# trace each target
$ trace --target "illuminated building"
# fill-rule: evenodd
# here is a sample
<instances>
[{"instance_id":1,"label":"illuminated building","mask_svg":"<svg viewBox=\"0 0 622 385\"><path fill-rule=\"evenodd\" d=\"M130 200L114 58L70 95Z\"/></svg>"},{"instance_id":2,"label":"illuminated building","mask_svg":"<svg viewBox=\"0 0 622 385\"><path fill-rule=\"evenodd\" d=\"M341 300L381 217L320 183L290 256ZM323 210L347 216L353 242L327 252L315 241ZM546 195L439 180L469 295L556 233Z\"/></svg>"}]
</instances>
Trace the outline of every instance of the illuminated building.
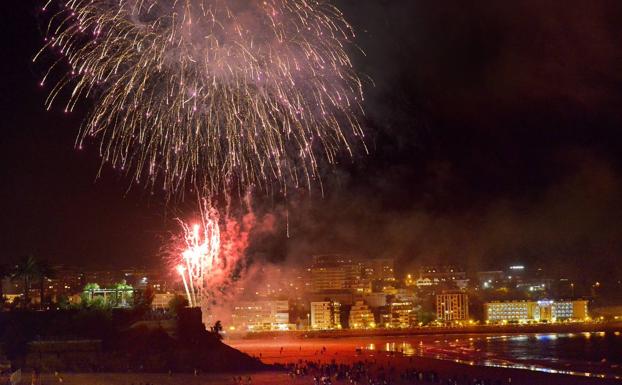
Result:
<instances>
[{"instance_id":1,"label":"illuminated building","mask_svg":"<svg viewBox=\"0 0 622 385\"><path fill-rule=\"evenodd\" d=\"M303 298L305 292L310 291L311 282L310 279L310 269L296 268L284 268L272 267L261 267L257 273L259 285L251 285L248 289L247 293L245 288L241 288L241 294L247 296L252 295L266 299L286 297L299 300Z\"/></svg>"},{"instance_id":2,"label":"illuminated building","mask_svg":"<svg viewBox=\"0 0 622 385\"><path fill-rule=\"evenodd\" d=\"M416 301L416 297L414 292L412 289L408 288L407 289L401 288L402 289L397 289L395 295L394 295L397 302L408 302L415 303Z\"/></svg>"},{"instance_id":3,"label":"illuminated building","mask_svg":"<svg viewBox=\"0 0 622 385\"><path fill-rule=\"evenodd\" d=\"M318 293L309 293L306 297L309 302L321 302L330 299L331 301L338 302L343 305L350 305L354 303L354 297L353 293L349 290L329 290Z\"/></svg>"},{"instance_id":4,"label":"illuminated building","mask_svg":"<svg viewBox=\"0 0 622 385\"><path fill-rule=\"evenodd\" d=\"M311 268L311 278L313 291L320 292L330 290L342 290L346 289L350 290L356 287L361 278L361 268L360 264L351 258L338 255L322 255L314 257L314 262Z\"/></svg>"},{"instance_id":5,"label":"illuminated building","mask_svg":"<svg viewBox=\"0 0 622 385\"><path fill-rule=\"evenodd\" d=\"M155 270L127 269L122 271L123 279L136 288L143 290L149 285L156 293L165 293L174 288L169 286L169 280L162 272Z\"/></svg>"},{"instance_id":6,"label":"illuminated building","mask_svg":"<svg viewBox=\"0 0 622 385\"><path fill-rule=\"evenodd\" d=\"M467 321L469 316L468 298L467 294L460 292L446 292L441 294L436 294L436 305L437 321L445 323L451 323Z\"/></svg>"},{"instance_id":7,"label":"illuminated building","mask_svg":"<svg viewBox=\"0 0 622 385\"><path fill-rule=\"evenodd\" d=\"M513 286L522 283L526 275L526 268L524 265L516 264L508 267L506 274L506 280Z\"/></svg>"},{"instance_id":8,"label":"illuminated building","mask_svg":"<svg viewBox=\"0 0 622 385\"><path fill-rule=\"evenodd\" d=\"M110 271L102 270L100 271L86 271L82 273L82 281L83 285L89 283L96 283L102 287L107 287L112 286L116 283L123 279L123 274L117 271Z\"/></svg>"},{"instance_id":9,"label":"illuminated building","mask_svg":"<svg viewBox=\"0 0 622 385\"><path fill-rule=\"evenodd\" d=\"M466 282L468 282L465 271L455 266L428 266L420 269L418 278L415 283L418 287L444 285L462 285Z\"/></svg>"},{"instance_id":10,"label":"illuminated building","mask_svg":"<svg viewBox=\"0 0 622 385\"><path fill-rule=\"evenodd\" d=\"M505 272L498 270L493 271L483 271L477 272L477 278L479 285L482 289L488 289L497 287L503 284L505 279Z\"/></svg>"},{"instance_id":11,"label":"illuminated building","mask_svg":"<svg viewBox=\"0 0 622 385\"><path fill-rule=\"evenodd\" d=\"M516 289L523 290L529 292L544 292L550 290L554 281L551 279L539 278L541 279L532 279L524 280L521 282L516 284Z\"/></svg>"},{"instance_id":12,"label":"illuminated building","mask_svg":"<svg viewBox=\"0 0 622 385\"><path fill-rule=\"evenodd\" d=\"M367 279L361 279L353 285L352 290L352 292L357 293L355 294L360 295L369 294L373 292L372 285L372 281Z\"/></svg>"},{"instance_id":13,"label":"illuminated building","mask_svg":"<svg viewBox=\"0 0 622 385\"><path fill-rule=\"evenodd\" d=\"M366 279L373 280L395 280L394 269L394 259L390 258L378 258L376 259L369 259L362 262L363 275Z\"/></svg>"},{"instance_id":14,"label":"illuminated building","mask_svg":"<svg viewBox=\"0 0 622 385\"><path fill-rule=\"evenodd\" d=\"M314 292L321 292L333 290L349 290L359 295L364 294L372 293L372 283L378 282L386 286L391 286L395 280L394 273L394 260L390 258L368 259L362 260L350 257L338 255L320 255L313 258L313 263L310 269L311 275L312 288Z\"/></svg>"},{"instance_id":15,"label":"illuminated building","mask_svg":"<svg viewBox=\"0 0 622 385\"><path fill-rule=\"evenodd\" d=\"M407 328L411 327L415 325L417 320L416 315L413 304L410 302L394 302L389 305L389 317L388 322L383 326L390 328Z\"/></svg>"},{"instance_id":16,"label":"illuminated building","mask_svg":"<svg viewBox=\"0 0 622 385\"><path fill-rule=\"evenodd\" d=\"M381 292L387 295L395 295L398 293L398 289L395 286L391 285L383 285L381 288Z\"/></svg>"},{"instance_id":17,"label":"illuminated building","mask_svg":"<svg viewBox=\"0 0 622 385\"><path fill-rule=\"evenodd\" d=\"M245 331L282 330L289 330L289 306L288 301L274 300L268 300L266 301L246 301L237 303L234 307L232 313L232 325L236 330Z\"/></svg>"},{"instance_id":18,"label":"illuminated building","mask_svg":"<svg viewBox=\"0 0 622 385\"><path fill-rule=\"evenodd\" d=\"M324 330L341 329L340 314L340 306L339 302L327 301L321 302L311 302L310 305L311 329Z\"/></svg>"},{"instance_id":19,"label":"illuminated building","mask_svg":"<svg viewBox=\"0 0 622 385\"><path fill-rule=\"evenodd\" d=\"M350 329L364 329L375 328L374 316L367 305L362 301L356 301L354 305L351 306L349 317L349 325Z\"/></svg>"},{"instance_id":20,"label":"illuminated building","mask_svg":"<svg viewBox=\"0 0 622 385\"><path fill-rule=\"evenodd\" d=\"M155 293L151 304L151 308L154 310L165 310L169 308L169 304L171 300L176 296L179 294L173 293Z\"/></svg>"},{"instance_id":21,"label":"illuminated building","mask_svg":"<svg viewBox=\"0 0 622 385\"><path fill-rule=\"evenodd\" d=\"M588 319L588 308L587 301L583 300L569 301L562 301L542 300L540 301L519 301L489 302L485 304L485 314L487 322L492 323L508 323L552 322L567 321L582 321Z\"/></svg>"},{"instance_id":22,"label":"illuminated building","mask_svg":"<svg viewBox=\"0 0 622 385\"><path fill-rule=\"evenodd\" d=\"M62 266L54 266L55 272L54 277L48 280L48 284L46 288L46 294L57 301L60 296L69 296L80 292L84 286L83 274L75 269Z\"/></svg>"}]
</instances>

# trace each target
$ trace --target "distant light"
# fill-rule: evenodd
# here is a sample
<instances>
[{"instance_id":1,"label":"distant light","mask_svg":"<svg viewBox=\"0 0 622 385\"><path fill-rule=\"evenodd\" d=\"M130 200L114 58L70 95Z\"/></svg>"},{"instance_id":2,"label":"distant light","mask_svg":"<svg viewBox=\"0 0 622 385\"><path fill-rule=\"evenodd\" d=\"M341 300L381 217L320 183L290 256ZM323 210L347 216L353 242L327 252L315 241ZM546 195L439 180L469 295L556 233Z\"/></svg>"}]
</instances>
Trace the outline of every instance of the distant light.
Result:
<instances>
[{"instance_id":1,"label":"distant light","mask_svg":"<svg viewBox=\"0 0 622 385\"><path fill-rule=\"evenodd\" d=\"M513 265L509 267L511 270L524 270L524 266L522 265Z\"/></svg>"}]
</instances>

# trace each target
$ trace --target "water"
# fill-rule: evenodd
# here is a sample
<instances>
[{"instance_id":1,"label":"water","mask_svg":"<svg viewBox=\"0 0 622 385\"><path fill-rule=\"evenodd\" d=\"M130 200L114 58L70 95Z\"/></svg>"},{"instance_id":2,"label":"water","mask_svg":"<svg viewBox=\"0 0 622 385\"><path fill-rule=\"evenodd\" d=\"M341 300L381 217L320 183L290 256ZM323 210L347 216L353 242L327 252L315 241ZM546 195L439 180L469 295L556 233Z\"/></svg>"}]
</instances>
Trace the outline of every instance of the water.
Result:
<instances>
[{"instance_id":1,"label":"water","mask_svg":"<svg viewBox=\"0 0 622 385\"><path fill-rule=\"evenodd\" d=\"M622 336L618 333L599 333L559 334L543 334L512 336L499 338L487 338L477 341L474 345L479 348L496 355L526 361L534 360L556 362L576 362L601 363L608 362L614 365L622 365Z\"/></svg>"},{"instance_id":2,"label":"water","mask_svg":"<svg viewBox=\"0 0 622 385\"><path fill-rule=\"evenodd\" d=\"M566 373L581 376L601 377L622 379L622 336L620 332L594 332L592 333L562 333L495 335L470 335L415 337L398 337L370 343L365 349L393 351L408 355L414 355L453 361L473 365L506 367L546 372Z\"/></svg>"}]
</instances>

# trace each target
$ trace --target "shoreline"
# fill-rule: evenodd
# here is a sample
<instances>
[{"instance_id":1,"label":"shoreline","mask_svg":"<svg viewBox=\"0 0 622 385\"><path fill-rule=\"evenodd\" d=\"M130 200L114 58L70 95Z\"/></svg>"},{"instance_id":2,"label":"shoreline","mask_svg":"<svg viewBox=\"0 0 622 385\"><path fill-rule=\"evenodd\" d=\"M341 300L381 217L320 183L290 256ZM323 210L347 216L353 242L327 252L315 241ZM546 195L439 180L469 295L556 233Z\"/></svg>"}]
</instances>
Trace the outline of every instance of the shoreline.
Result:
<instances>
[{"instance_id":1,"label":"shoreline","mask_svg":"<svg viewBox=\"0 0 622 385\"><path fill-rule=\"evenodd\" d=\"M513 384L540 385L619 384L621 380L613 374L602 375L598 373L583 372L581 368L548 368L532 362L524 362L524 365L518 366L513 362L492 359L485 364L463 358L452 358L428 355L405 355L398 351L387 351L389 344L384 347L379 343L368 347L376 350L358 349L361 340L347 343L339 339L298 340L294 339L287 341L281 339L263 340L239 340L232 343L233 347L261 359L265 364L284 364L300 362L298 360L329 363L333 360L338 364L342 363L351 364L358 361L372 360L383 365L397 367L399 373L413 367L419 370L434 371L445 377L451 376L490 379L506 385L510 377ZM317 350L326 348L327 354L319 354Z\"/></svg>"},{"instance_id":2,"label":"shoreline","mask_svg":"<svg viewBox=\"0 0 622 385\"><path fill-rule=\"evenodd\" d=\"M484 325L461 327L425 327L402 329L332 330L266 331L240 333L227 333L225 340L266 339L282 338L289 339L293 338L300 339L334 339L356 337L385 337L439 335L468 334L520 334L549 333L574 333L597 332L622 332L622 322L593 322L589 323L547 324L525 325Z\"/></svg>"}]
</instances>

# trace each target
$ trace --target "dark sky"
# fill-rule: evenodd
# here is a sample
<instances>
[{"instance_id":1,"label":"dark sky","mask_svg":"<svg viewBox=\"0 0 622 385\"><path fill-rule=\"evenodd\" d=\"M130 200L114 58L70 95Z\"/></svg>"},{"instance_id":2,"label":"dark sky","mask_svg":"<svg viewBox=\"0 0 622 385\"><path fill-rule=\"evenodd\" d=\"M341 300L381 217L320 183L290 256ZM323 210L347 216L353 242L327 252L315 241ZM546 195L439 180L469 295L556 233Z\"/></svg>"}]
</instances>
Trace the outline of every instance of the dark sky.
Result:
<instances>
[{"instance_id":1,"label":"dark sky","mask_svg":"<svg viewBox=\"0 0 622 385\"><path fill-rule=\"evenodd\" d=\"M356 66L376 82L368 89L366 102L369 155L361 154L326 176L326 194L300 192L289 200L290 239L281 231L257 241L253 249L261 251L273 260L302 260L312 253L337 251L372 256L394 256L404 263L453 262L477 268L501 267L511 262L542 265L554 272L574 274L588 271L595 276L621 276L622 269L616 265L622 250L622 28L622 4L618 1L490 1L342 0L337 2L357 30L357 43L366 54L355 56ZM126 266L158 263L157 251L174 225L172 217L185 211L139 189L126 193L128 182L123 176L104 167L101 178L95 181L100 164L93 150L75 151L73 144L82 114L64 115L58 111L46 112L43 105L47 90L37 86L43 70L30 62L42 43L41 22L36 12L37 0L2 1L0 107L2 111L0 145L0 258L7 260L30 252L54 262L96 266ZM283 205L262 197L256 199L258 211L283 214Z\"/></svg>"}]
</instances>

